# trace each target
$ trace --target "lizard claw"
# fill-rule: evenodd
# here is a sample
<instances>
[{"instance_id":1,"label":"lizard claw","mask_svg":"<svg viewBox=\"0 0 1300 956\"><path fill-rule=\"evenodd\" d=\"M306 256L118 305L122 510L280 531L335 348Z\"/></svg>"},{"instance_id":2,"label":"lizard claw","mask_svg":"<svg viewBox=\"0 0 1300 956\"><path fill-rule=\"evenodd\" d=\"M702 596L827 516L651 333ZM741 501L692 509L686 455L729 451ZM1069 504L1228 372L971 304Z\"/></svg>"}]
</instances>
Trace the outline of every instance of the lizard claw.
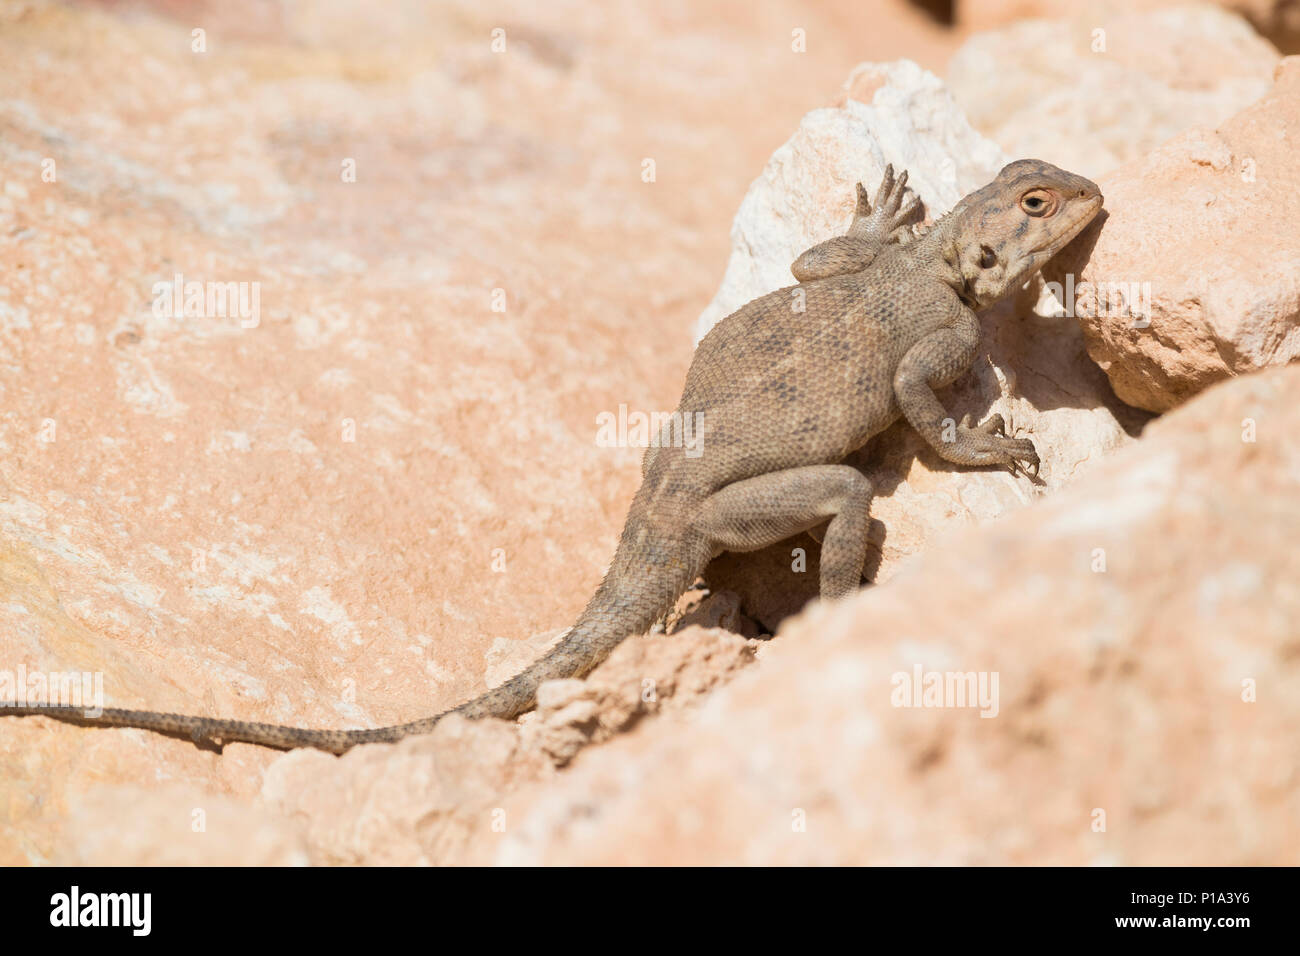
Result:
<instances>
[{"instance_id":1,"label":"lizard claw","mask_svg":"<svg viewBox=\"0 0 1300 956\"><path fill-rule=\"evenodd\" d=\"M872 209L864 183L859 182L856 187L857 191L857 203L855 211L855 221L859 219L864 219L871 214Z\"/></svg>"},{"instance_id":2,"label":"lizard claw","mask_svg":"<svg viewBox=\"0 0 1300 956\"><path fill-rule=\"evenodd\" d=\"M878 213L889 199L894 188L894 170L891 164L887 164L883 173L881 181L877 191L874 206L875 211Z\"/></svg>"},{"instance_id":3,"label":"lizard claw","mask_svg":"<svg viewBox=\"0 0 1300 956\"><path fill-rule=\"evenodd\" d=\"M1007 443L1008 453L1012 456L1008 462L1011 473L1015 475L1022 474L1034 480L1038 480L1040 465L1040 459L1032 443L1024 439L1015 439L1003 438Z\"/></svg>"},{"instance_id":4,"label":"lizard claw","mask_svg":"<svg viewBox=\"0 0 1300 956\"><path fill-rule=\"evenodd\" d=\"M1014 460L1009 465L1009 470L1012 475L1018 477L1022 475L1030 480L1033 484L1040 485L1044 484L1039 475L1039 462L1036 460L1029 462L1028 467L1018 461Z\"/></svg>"},{"instance_id":5,"label":"lizard claw","mask_svg":"<svg viewBox=\"0 0 1300 956\"><path fill-rule=\"evenodd\" d=\"M982 423L972 427L970 414L963 417L959 429L959 442L964 445L966 454L961 457L973 464L1003 464L1009 467L1013 475L1026 474L1037 478L1041 461L1031 440L1007 437L1005 430L1005 421L1000 414L995 413Z\"/></svg>"}]
</instances>

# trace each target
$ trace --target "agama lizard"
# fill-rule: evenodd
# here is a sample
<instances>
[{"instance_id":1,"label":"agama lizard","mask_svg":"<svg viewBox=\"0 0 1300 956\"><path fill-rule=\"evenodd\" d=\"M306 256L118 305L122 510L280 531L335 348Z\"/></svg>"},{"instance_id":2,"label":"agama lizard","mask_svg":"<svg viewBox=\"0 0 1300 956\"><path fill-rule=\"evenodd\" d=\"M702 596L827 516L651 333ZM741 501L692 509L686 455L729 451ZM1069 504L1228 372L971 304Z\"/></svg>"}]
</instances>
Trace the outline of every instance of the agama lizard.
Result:
<instances>
[{"instance_id":1,"label":"agama lizard","mask_svg":"<svg viewBox=\"0 0 1300 956\"><path fill-rule=\"evenodd\" d=\"M448 712L408 723L366 730L322 730L111 708L92 719L73 707L0 705L0 715L42 715L94 726L137 727L214 744L241 741L281 749L312 747L339 754L360 743L389 742L430 731L444 715L511 718L534 706L538 686L546 680L585 676L629 635L643 632L668 611L720 551L753 551L823 524L819 585L822 599L839 599L859 588L866 552L871 483L843 458L903 416L942 459L964 466L1038 466L1033 442L1005 436L1000 415L974 427L968 417L954 427L934 392L968 371L977 354L980 332L975 310L987 308L1019 287L1096 216L1104 199L1095 183L1041 161L1023 160L1004 166L994 181L967 196L922 236L914 237L907 225L917 202L888 170L873 211L860 184L857 214L848 233L807 250L791 268L799 283L755 299L718 323L698 344L677 411L702 416L693 454L678 446L650 447L642 462L643 481L631 505L611 566L578 621L555 647L515 677Z\"/></svg>"}]
</instances>

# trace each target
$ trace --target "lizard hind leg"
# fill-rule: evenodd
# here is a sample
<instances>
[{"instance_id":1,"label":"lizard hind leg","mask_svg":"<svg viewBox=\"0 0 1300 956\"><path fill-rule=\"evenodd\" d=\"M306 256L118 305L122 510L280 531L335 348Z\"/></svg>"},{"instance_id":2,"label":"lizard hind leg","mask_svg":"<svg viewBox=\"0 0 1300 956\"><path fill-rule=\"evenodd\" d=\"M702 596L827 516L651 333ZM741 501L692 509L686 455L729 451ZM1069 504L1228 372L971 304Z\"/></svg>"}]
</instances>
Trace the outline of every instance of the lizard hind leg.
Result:
<instances>
[{"instance_id":1,"label":"lizard hind leg","mask_svg":"<svg viewBox=\"0 0 1300 956\"><path fill-rule=\"evenodd\" d=\"M871 483L859 470L847 465L818 465L773 472L735 482L717 491L703 502L691 524L722 549L734 551L749 551L763 548L830 520L823 535L820 566L820 592L823 599L835 599L851 593L859 587L867 550Z\"/></svg>"}]
</instances>

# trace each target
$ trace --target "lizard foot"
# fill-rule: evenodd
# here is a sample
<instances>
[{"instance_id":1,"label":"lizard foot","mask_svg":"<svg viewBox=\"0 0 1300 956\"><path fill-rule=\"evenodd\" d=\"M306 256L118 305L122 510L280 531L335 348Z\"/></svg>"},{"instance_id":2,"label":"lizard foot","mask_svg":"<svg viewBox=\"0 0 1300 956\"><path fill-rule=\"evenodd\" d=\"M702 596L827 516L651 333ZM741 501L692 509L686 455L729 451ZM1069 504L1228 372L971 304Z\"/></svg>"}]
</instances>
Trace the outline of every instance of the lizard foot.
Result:
<instances>
[{"instance_id":1,"label":"lizard foot","mask_svg":"<svg viewBox=\"0 0 1300 956\"><path fill-rule=\"evenodd\" d=\"M964 421L958 432L958 441L963 453L969 464L978 465L1000 464L1009 466L1013 474L1023 473L1037 476L1040 463L1040 459L1031 440L1006 437L1002 432L1004 425L1000 415L995 415L980 426L971 427Z\"/></svg>"},{"instance_id":2,"label":"lizard foot","mask_svg":"<svg viewBox=\"0 0 1300 956\"><path fill-rule=\"evenodd\" d=\"M867 201L866 189L862 182L858 184L858 205L852 235L860 231L883 237L887 243L902 243L912 238L909 222L921 205L919 197L907 187L908 171L904 171L896 177L891 163L886 166L874 203L874 209Z\"/></svg>"}]
</instances>

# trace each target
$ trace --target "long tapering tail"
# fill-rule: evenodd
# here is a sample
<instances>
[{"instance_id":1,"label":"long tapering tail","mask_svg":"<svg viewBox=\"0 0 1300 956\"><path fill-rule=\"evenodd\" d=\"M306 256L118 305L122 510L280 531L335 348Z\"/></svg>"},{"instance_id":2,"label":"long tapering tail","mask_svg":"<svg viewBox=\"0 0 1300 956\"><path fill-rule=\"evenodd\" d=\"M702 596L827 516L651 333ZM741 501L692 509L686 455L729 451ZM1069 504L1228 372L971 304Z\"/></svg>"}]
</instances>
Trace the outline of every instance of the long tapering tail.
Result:
<instances>
[{"instance_id":1,"label":"long tapering tail","mask_svg":"<svg viewBox=\"0 0 1300 956\"><path fill-rule=\"evenodd\" d=\"M485 717L512 718L534 706L538 686L546 680L585 676L628 636L645 632L675 601L703 570L709 556L702 540L669 541L646 535L630 521L611 568L580 618L557 645L515 677L452 710L404 724L364 730L324 730L137 710L110 709L94 712L73 705L0 703L0 716L45 716L85 726L138 728L218 747L231 742L244 742L282 750L313 748L340 754L359 744L394 741L428 732L446 715L454 712L473 719Z\"/></svg>"}]
</instances>

